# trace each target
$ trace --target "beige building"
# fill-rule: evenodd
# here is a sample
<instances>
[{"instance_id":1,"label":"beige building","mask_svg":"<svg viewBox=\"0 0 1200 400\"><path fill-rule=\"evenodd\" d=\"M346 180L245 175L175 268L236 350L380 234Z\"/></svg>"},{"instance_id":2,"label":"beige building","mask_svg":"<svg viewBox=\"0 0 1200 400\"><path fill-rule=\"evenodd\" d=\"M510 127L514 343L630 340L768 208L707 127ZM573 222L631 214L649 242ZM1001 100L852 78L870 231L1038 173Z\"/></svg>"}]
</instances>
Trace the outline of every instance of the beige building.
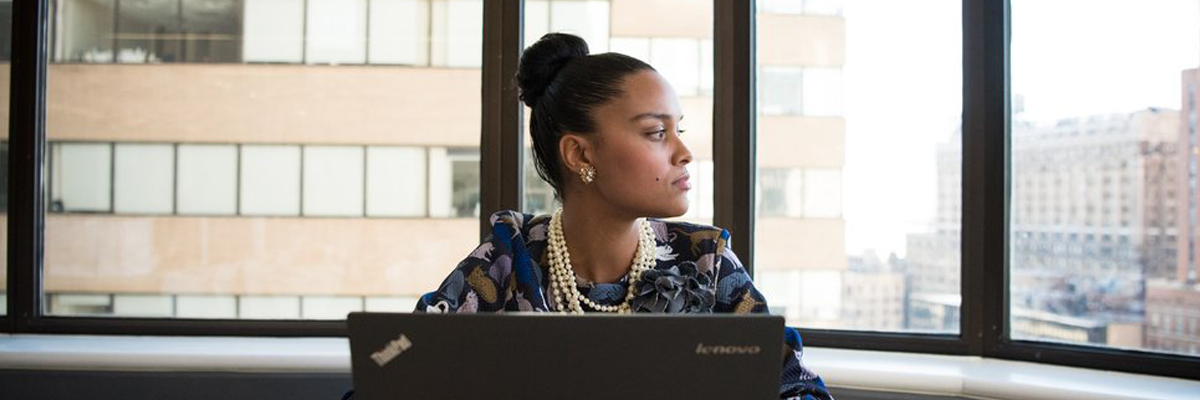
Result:
<instances>
[{"instance_id":1,"label":"beige building","mask_svg":"<svg viewBox=\"0 0 1200 400\"><path fill-rule=\"evenodd\" d=\"M842 109L842 73L845 62L845 19L841 14L840 2L761 1L758 8L758 140L758 216L755 240L755 261L756 279L775 312L786 316L790 324L808 327L861 328L846 317L847 305L858 299L846 299L842 290L855 286L859 280L848 275L845 245L845 223L842 217L842 173L845 162L845 120Z\"/></svg>"},{"instance_id":2,"label":"beige building","mask_svg":"<svg viewBox=\"0 0 1200 400\"><path fill-rule=\"evenodd\" d=\"M1129 114L1096 116L1063 120L1051 125L1013 124L1011 292L1012 306L1061 315L1113 322L1141 321L1144 313L1144 284L1146 276L1169 268L1174 257L1175 227L1175 182L1173 165L1178 111L1151 108Z\"/></svg>"},{"instance_id":3,"label":"beige building","mask_svg":"<svg viewBox=\"0 0 1200 400\"><path fill-rule=\"evenodd\" d=\"M1200 110L1196 97L1197 87L1200 83L1200 67L1181 71L1181 101L1182 107L1177 139L1181 150L1176 158L1175 167L1179 177L1175 187L1181 198L1176 215L1176 229L1179 233L1177 259L1172 268L1157 275L1147 283L1146 306L1145 345L1152 349L1190 354L1200 354L1200 286L1197 282L1196 229L1198 221L1196 212L1197 196L1197 164L1200 157L1200 143L1197 139L1197 115Z\"/></svg>"},{"instance_id":4,"label":"beige building","mask_svg":"<svg viewBox=\"0 0 1200 400\"><path fill-rule=\"evenodd\" d=\"M408 310L419 295L432 289L478 242L481 0L210 0L175 3L120 0L56 0L48 77L48 187L45 284L50 314L225 318L340 318L352 310ZM759 220L757 266L760 281L812 271L840 276L846 266L840 192L845 126L841 113L840 69L844 58L844 24L839 5L827 2L791 8L764 1L759 19L760 82L760 168L764 171L763 192L781 191L781 196L763 196L764 208L782 202ZM672 82L682 99L693 154L694 205L685 219L709 222L712 214L712 4L679 0L527 1L526 41L548 31L570 31L587 38L594 52L620 51L649 61ZM768 297L795 321L818 316L799 311L805 300L796 287L778 287ZM530 178L526 197L531 213L551 208L544 184Z\"/></svg>"}]
</instances>

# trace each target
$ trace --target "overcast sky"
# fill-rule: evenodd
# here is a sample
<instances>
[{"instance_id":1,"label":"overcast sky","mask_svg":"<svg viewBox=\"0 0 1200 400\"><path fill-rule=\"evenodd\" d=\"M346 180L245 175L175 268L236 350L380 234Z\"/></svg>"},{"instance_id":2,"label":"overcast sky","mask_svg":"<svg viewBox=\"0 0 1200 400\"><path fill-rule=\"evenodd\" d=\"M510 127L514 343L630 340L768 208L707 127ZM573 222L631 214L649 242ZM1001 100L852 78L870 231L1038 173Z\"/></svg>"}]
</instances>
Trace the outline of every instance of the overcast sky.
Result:
<instances>
[{"instance_id":1,"label":"overcast sky","mask_svg":"<svg viewBox=\"0 0 1200 400\"><path fill-rule=\"evenodd\" d=\"M936 145L949 139L961 121L961 1L949 0L845 0L846 36L846 62L844 75L847 158L844 173L844 211L847 253L857 254L873 248L883 256L892 251L904 256L907 233L929 231L936 212ZM1127 113L1148 107L1180 108L1180 71L1200 66L1200 0L1089 1L1085 0L1012 0L1012 93L1024 97L1024 118L1043 121L1105 113Z\"/></svg>"}]
</instances>

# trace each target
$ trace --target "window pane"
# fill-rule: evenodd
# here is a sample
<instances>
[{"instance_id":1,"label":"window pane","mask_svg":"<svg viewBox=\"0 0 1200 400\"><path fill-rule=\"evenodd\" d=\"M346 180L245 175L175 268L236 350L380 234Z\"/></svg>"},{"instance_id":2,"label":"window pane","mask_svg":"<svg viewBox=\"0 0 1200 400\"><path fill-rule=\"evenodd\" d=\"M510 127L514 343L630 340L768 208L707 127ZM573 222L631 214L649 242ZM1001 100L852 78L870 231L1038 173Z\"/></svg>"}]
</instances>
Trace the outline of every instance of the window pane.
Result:
<instances>
[{"instance_id":1,"label":"window pane","mask_svg":"<svg viewBox=\"0 0 1200 400\"><path fill-rule=\"evenodd\" d=\"M479 217L479 205L480 159L477 151L462 151L460 152L450 152L448 159L451 165L452 183L452 202L454 210L452 216L461 217Z\"/></svg>"},{"instance_id":2,"label":"window pane","mask_svg":"<svg viewBox=\"0 0 1200 400\"><path fill-rule=\"evenodd\" d=\"M758 78L762 89L759 95L759 109L763 115L803 115L803 102L805 98L803 88L803 72L802 68L776 67L768 67L764 66Z\"/></svg>"},{"instance_id":3,"label":"window pane","mask_svg":"<svg viewBox=\"0 0 1200 400\"><path fill-rule=\"evenodd\" d=\"M151 0L120 0L117 15L116 31L117 63L143 63L176 62L182 61L182 49L180 19L178 4L174 2Z\"/></svg>"},{"instance_id":4,"label":"window pane","mask_svg":"<svg viewBox=\"0 0 1200 400\"><path fill-rule=\"evenodd\" d=\"M61 62L109 63L116 61L113 44L115 32L115 0L62 0L54 3L55 13L60 22L53 33L55 37L54 60Z\"/></svg>"},{"instance_id":5,"label":"window pane","mask_svg":"<svg viewBox=\"0 0 1200 400\"><path fill-rule=\"evenodd\" d=\"M241 149L240 202L241 215L296 215L300 214L301 156L300 146L274 145L243 145Z\"/></svg>"},{"instance_id":6,"label":"window pane","mask_svg":"<svg viewBox=\"0 0 1200 400\"><path fill-rule=\"evenodd\" d=\"M359 216L363 215L364 197L364 148L360 146L305 146L304 151L304 171L303 192L304 216Z\"/></svg>"},{"instance_id":7,"label":"window pane","mask_svg":"<svg viewBox=\"0 0 1200 400\"><path fill-rule=\"evenodd\" d=\"M306 51L307 62L318 64L365 64L366 50L366 0L307 0Z\"/></svg>"},{"instance_id":8,"label":"window pane","mask_svg":"<svg viewBox=\"0 0 1200 400\"><path fill-rule=\"evenodd\" d=\"M1043 2L1013 1L1011 63L1012 86L1011 179L1009 294L1013 338L1199 355L1200 333L1185 329L1200 318L1200 286L1196 285L1197 151L1195 87L1200 78L1200 5L1193 1L1087 2L1085 14L1078 11L1081 4L1059 1ZM1111 30L1111 21L1119 21L1129 29ZM1071 30L1060 29L1064 17L1072 20Z\"/></svg>"},{"instance_id":9,"label":"window pane","mask_svg":"<svg viewBox=\"0 0 1200 400\"><path fill-rule=\"evenodd\" d=\"M237 214L238 150L236 145L179 144L178 149L178 168L177 213L185 215L232 215Z\"/></svg>"},{"instance_id":10,"label":"window pane","mask_svg":"<svg viewBox=\"0 0 1200 400\"><path fill-rule=\"evenodd\" d=\"M243 5L241 0L188 0L182 2L183 60L187 62L200 63L235 63L241 61L241 25L235 16L240 15Z\"/></svg>"},{"instance_id":11,"label":"window pane","mask_svg":"<svg viewBox=\"0 0 1200 400\"><path fill-rule=\"evenodd\" d=\"M609 51L609 23L610 5L608 1L587 1L576 0L572 1L550 1L549 31L572 33L585 39L592 53L603 53Z\"/></svg>"},{"instance_id":12,"label":"window pane","mask_svg":"<svg viewBox=\"0 0 1200 400\"><path fill-rule=\"evenodd\" d=\"M428 181L426 167L425 149L416 147L392 147L370 146L367 150L367 216L397 216L416 217L425 216L427 197L425 193Z\"/></svg>"},{"instance_id":13,"label":"window pane","mask_svg":"<svg viewBox=\"0 0 1200 400\"><path fill-rule=\"evenodd\" d=\"M397 64L423 66L428 65L429 2L420 0L370 0L369 43L369 62L373 64Z\"/></svg>"},{"instance_id":14,"label":"window pane","mask_svg":"<svg viewBox=\"0 0 1200 400\"><path fill-rule=\"evenodd\" d=\"M141 144L117 143L114 149L115 162L114 166L115 178L113 184L114 213L144 213L169 214L173 212L174 146L167 144Z\"/></svg>"},{"instance_id":15,"label":"window pane","mask_svg":"<svg viewBox=\"0 0 1200 400\"><path fill-rule=\"evenodd\" d=\"M304 0L245 0L244 21L245 39L243 43L243 58L245 62L280 62L297 63L303 61L304 51L304 42L305 6ZM71 24L62 24L69 27Z\"/></svg>"},{"instance_id":16,"label":"window pane","mask_svg":"<svg viewBox=\"0 0 1200 400\"><path fill-rule=\"evenodd\" d=\"M256 319L340 319L353 310L408 311L478 244L480 98L483 1L475 0L110 0L58 0L51 3L51 61L47 68L47 205L44 286L46 313L57 316Z\"/></svg>"},{"instance_id":17,"label":"window pane","mask_svg":"<svg viewBox=\"0 0 1200 400\"><path fill-rule=\"evenodd\" d=\"M432 65L437 66L473 68L480 68L482 64L482 15L483 11L482 0L432 0L432 35L431 39L432 53Z\"/></svg>"},{"instance_id":18,"label":"window pane","mask_svg":"<svg viewBox=\"0 0 1200 400\"><path fill-rule=\"evenodd\" d=\"M755 248L755 275L774 312L786 316L789 325L814 328L951 333L959 332L959 196L961 160L958 135L961 109L961 8L959 2L931 0L913 2L785 0L760 0L757 18L758 104L758 201Z\"/></svg>"},{"instance_id":19,"label":"window pane","mask_svg":"<svg viewBox=\"0 0 1200 400\"><path fill-rule=\"evenodd\" d=\"M112 167L111 163L112 145L108 143L63 143L53 145L51 154L52 168L51 211L60 212L107 212L111 210L112 189L111 185Z\"/></svg>"},{"instance_id":20,"label":"window pane","mask_svg":"<svg viewBox=\"0 0 1200 400\"><path fill-rule=\"evenodd\" d=\"M592 54L612 51L628 55L649 63L672 84L679 97L684 117L679 127L687 131L682 138L693 154L693 160L688 166L692 188L688 194L689 210L681 219L704 224L712 224L713 194L711 137L712 119L712 2L695 2L684 0L655 0L651 1L615 0L610 1L550 0L526 3L525 47L529 46L544 34L552 31L572 33L585 38ZM532 155L526 155L525 212L544 214L552 212L557 206L553 199L553 191L535 172Z\"/></svg>"}]
</instances>

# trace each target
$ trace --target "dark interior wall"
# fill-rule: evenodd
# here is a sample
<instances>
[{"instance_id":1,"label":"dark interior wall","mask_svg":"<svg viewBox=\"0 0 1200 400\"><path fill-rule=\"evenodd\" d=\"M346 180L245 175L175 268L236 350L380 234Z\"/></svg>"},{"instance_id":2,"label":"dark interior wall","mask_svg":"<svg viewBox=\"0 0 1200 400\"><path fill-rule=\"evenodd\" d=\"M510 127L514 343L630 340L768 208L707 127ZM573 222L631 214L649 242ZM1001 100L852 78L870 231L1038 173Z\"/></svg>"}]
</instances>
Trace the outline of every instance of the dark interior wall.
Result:
<instances>
[{"instance_id":1,"label":"dark interior wall","mask_svg":"<svg viewBox=\"0 0 1200 400\"><path fill-rule=\"evenodd\" d=\"M339 400L352 385L349 374L220 373L172 372L43 371L27 370L0 370L0 398L7 399L52 400L66 399L119 400L144 399L204 400L220 399L229 400L264 400L275 399L298 400ZM905 394L862 390L833 388L832 392L838 400L914 400L919 399L958 400L963 398L953 397Z\"/></svg>"}]
</instances>

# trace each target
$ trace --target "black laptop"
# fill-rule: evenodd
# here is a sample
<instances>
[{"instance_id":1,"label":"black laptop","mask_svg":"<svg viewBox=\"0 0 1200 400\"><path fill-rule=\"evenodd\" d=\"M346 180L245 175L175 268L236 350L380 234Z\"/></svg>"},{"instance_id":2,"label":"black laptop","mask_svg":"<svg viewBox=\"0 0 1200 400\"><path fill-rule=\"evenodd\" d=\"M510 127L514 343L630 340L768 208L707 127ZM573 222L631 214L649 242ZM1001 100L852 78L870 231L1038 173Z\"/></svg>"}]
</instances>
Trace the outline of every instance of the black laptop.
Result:
<instances>
[{"instance_id":1,"label":"black laptop","mask_svg":"<svg viewBox=\"0 0 1200 400\"><path fill-rule=\"evenodd\" d=\"M668 315L598 315L568 316L549 314L456 314L349 313L348 321L355 399L605 399L777 399L782 364L784 319L780 316L715 314L696 316Z\"/></svg>"}]
</instances>

